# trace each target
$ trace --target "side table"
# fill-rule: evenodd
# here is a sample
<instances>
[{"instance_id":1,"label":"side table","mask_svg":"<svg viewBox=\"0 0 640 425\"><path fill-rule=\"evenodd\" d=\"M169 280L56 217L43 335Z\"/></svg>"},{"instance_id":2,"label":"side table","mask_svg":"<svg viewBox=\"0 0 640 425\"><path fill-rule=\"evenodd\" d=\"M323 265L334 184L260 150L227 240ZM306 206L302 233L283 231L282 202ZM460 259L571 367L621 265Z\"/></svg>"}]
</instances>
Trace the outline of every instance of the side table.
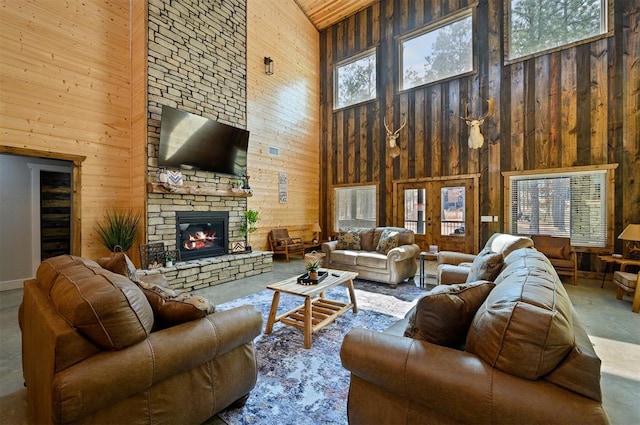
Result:
<instances>
[{"instance_id":1,"label":"side table","mask_svg":"<svg viewBox=\"0 0 640 425\"><path fill-rule=\"evenodd\" d=\"M599 255L598 258L600 262L604 263L603 273L601 287L602 288L604 287L605 279L610 263L611 265L620 264L620 271L624 272L627 266L640 266L640 260L626 258L616 257L612 255Z\"/></svg>"},{"instance_id":2,"label":"side table","mask_svg":"<svg viewBox=\"0 0 640 425\"><path fill-rule=\"evenodd\" d=\"M425 265L425 261L428 260L430 261L437 260L437 252L429 251L420 251L419 270L419 287L426 287Z\"/></svg>"}]
</instances>

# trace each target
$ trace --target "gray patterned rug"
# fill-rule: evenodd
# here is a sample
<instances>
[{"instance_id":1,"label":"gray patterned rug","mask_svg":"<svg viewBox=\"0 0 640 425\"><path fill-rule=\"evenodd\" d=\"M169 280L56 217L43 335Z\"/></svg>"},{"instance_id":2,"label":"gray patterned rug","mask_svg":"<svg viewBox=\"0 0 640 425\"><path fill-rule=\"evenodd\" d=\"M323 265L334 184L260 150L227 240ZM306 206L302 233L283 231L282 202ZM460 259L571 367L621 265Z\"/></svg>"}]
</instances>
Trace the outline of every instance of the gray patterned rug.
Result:
<instances>
[{"instance_id":1,"label":"gray patterned rug","mask_svg":"<svg viewBox=\"0 0 640 425\"><path fill-rule=\"evenodd\" d=\"M260 334L255 341L257 354L258 370L257 384L244 407L221 412L218 416L230 425L255 424L263 425L347 424L346 407L349 379L349 374L341 365L339 354L340 347L345 334L355 326L376 330L383 330L405 315L417 298L427 291L410 284L400 284L395 290L385 284L356 280L355 285L357 302L359 311L356 315L348 311L333 323L313 335L312 348L303 349L303 334L301 329L277 323L271 335ZM263 313L263 330L274 293L268 289L257 293L216 307L219 311L246 304L254 305ZM279 314L291 310L302 303L302 298L282 293L279 308ZM345 287L337 287L327 291L327 298L338 300L348 300Z\"/></svg>"}]
</instances>

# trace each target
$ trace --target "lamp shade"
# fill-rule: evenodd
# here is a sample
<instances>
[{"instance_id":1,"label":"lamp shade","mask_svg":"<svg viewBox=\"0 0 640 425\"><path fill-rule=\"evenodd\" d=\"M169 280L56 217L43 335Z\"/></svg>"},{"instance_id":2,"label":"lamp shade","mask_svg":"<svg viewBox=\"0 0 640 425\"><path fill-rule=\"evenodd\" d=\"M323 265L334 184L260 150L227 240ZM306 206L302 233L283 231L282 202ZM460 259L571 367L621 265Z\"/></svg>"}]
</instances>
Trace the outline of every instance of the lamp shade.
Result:
<instances>
[{"instance_id":1,"label":"lamp shade","mask_svg":"<svg viewBox=\"0 0 640 425\"><path fill-rule=\"evenodd\" d=\"M319 224L318 223L314 223L311 230L314 232L321 232L322 230Z\"/></svg>"},{"instance_id":2,"label":"lamp shade","mask_svg":"<svg viewBox=\"0 0 640 425\"><path fill-rule=\"evenodd\" d=\"M640 241L640 224L629 224L618 237L618 239L632 241Z\"/></svg>"}]
</instances>

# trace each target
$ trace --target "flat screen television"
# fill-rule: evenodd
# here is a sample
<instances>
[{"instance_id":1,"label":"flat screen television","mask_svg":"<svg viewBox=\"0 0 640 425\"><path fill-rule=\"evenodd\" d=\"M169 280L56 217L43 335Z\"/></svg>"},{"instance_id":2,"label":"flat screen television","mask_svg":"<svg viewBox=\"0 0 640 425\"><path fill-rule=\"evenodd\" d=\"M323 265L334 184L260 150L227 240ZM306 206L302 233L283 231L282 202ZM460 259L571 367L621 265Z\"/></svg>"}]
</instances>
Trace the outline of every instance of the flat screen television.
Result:
<instances>
[{"instance_id":1,"label":"flat screen television","mask_svg":"<svg viewBox=\"0 0 640 425\"><path fill-rule=\"evenodd\" d=\"M158 166L163 167L206 171L237 176L247 175L247 152L249 136L249 131L242 129L170 107L162 106Z\"/></svg>"}]
</instances>

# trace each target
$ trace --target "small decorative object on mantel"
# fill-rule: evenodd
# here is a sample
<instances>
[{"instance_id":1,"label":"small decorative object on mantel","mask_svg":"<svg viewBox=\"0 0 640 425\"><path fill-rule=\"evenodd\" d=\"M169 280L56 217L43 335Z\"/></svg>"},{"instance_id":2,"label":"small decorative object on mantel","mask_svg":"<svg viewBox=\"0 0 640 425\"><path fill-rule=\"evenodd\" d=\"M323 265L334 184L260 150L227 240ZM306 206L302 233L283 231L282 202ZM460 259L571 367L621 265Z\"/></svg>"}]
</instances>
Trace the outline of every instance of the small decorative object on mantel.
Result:
<instances>
[{"instance_id":1,"label":"small decorative object on mantel","mask_svg":"<svg viewBox=\"0 0 640 425\"><path fill-rule=\"evenodd\" d=\"M252 190L251 189L249 185L249 177L248 175L244 175L243 178L243 184L242 189L247 193L251 193Z\"/></svg>"},{"instance_id":2,"label":"small decorative object on mantel","mask_svg":"<svg viewBox=\"0 0 640 425\"><path fill-rule=\"evenodd\" d=\"M167 182L172 185L182 185L183 183L183 177L181 171L177 170L167 170Z\"/></svg>"},{"instance_id":3,"label":"small decorative object on mantel","mask_svg":"<svg viewBox=\"0 0 640 425\"><path fill-rule=\"evenodd\" d=\"M245 252L246 248L245 247L245 242L243 241L237 241L236 243L235 241L232 247L232 251L235 253L241 253Z\"/></svg>"},{"instance_id":4,"label":"small decorative object on mantel","mask_svg":"<svg viewBox=\"0 0 640 425\"><path fill-rule=\"evenodd\" d=\"M158 177L158 181L161 183L167 183L168 179L166 171L164 168L160 168L162 169L159 169Z\"/></svg>"}]
</instances>

